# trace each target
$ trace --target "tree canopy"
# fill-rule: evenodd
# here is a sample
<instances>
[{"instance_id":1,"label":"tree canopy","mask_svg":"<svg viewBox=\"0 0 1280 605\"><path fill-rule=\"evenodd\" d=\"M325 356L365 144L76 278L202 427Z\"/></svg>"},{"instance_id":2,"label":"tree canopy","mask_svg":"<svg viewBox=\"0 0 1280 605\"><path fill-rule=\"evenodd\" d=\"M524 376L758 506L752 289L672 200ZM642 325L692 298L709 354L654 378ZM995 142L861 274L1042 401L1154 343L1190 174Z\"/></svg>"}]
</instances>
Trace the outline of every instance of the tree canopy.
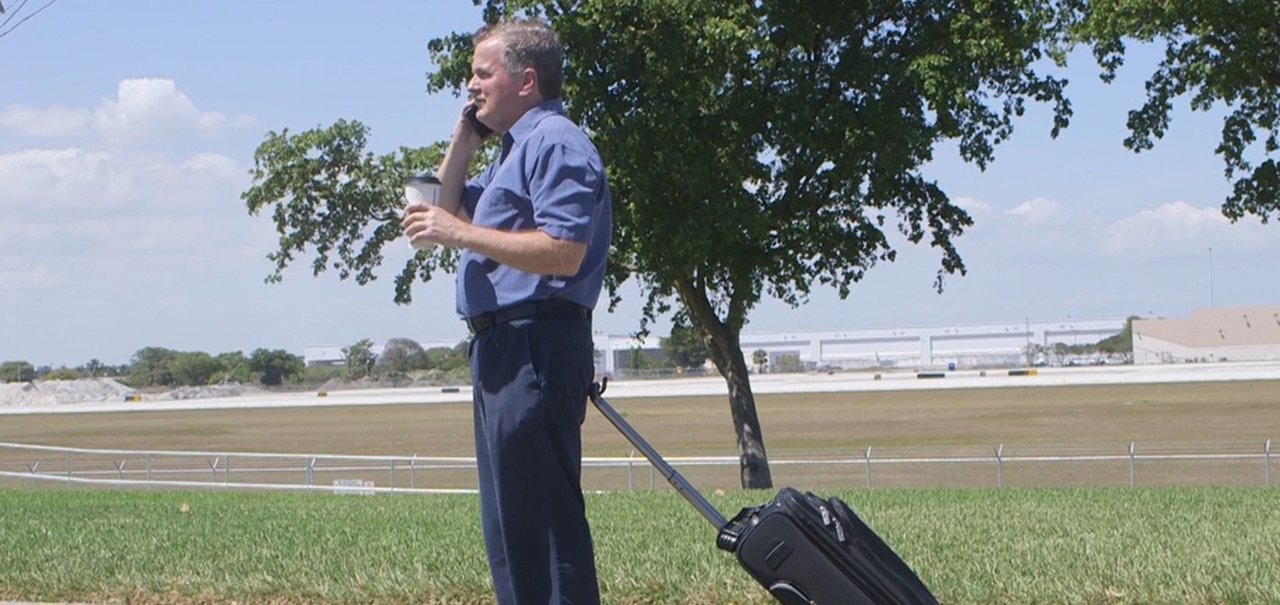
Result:
<instances>
[{"instance_id":1,"label":"tree canopy","mask_svg":"<svg viewBox=\"0 0 1280 605\"><path fill-rule=\"evenodd\" d=\"M835 288L842 297L875 265L893 260L900 244L928 244L940 254L936 288L947 274L965 272L956 240L973 221L923 171L939 141L958 141L961 158L985 167L1029 102L1052 104L1055 135L1071 116L1062 80L1037 72L1037 66L1064 60L1067 28L1056 5L1029 0L986 0L979 2L861 0L732 2L724 0L488 0L483 3L486 22L531 14L549 19L567 48L566 95L570 116L589 132L605 159L615 198L615 238L607 282L615 304L619 285L634 279L646 296L641 327L677 306L686 313L727 383L744 487L769 487L772 481L739 336L751 310L766 296L801 305L815 286ZM429 151L403 149L397 154L379 157L364 151L366 131L355 121L293 135L270 133L255 155L254 184L243 196L253 214L275 204L273 216L281 236L274 278L308 246L315 247L314 274L331 268L363 284L371 280L385 244L398 236L399 183L409 169L430 166ZM428 43L437 69L428 75L428 91L461 90L470 70L470 32L458 32ZM449 252L419 252L397 278L396 301L407 302L409 284L449 265Z\"/></svg>"},{"instance_id":2,"label":"tree canopy","mask_svg":"<svg viewBox=\"0 0 1280 605\"><path fill-rule=\"evenodd\" d=\"M646 320L679 306L700 332L715 366L727 381L745 488L772 485L764 445L738 337L751 311L765 295L799 306L816 286L834 287L842 297L876 264L893 260L900 243L928 244L941 256L935 286L941 288L944 275L965 271L955 240L973 222L922 170L940 141L956 140L963 159L985 167L1029 101L1051 103L1055 117L1054 135L1071 116L1062 81L1035 69L1046 60L1063 61L1069 25L1053 4L1023 0L994 0L974 3L838 0L825 2L693 0L485 1L485 21L532 15L549 19L567 48L566 94L571 115L592 134L605 159L617 203L611 289L631 278L644 288ZM459 89L468 73L470 43L463 32L430 43L439 70L430 79L432 90Z\"/></svg>"},{"instance_id":3,"label":"tree canopy","mask_svg":"<svg viewBox=\"0 0 1280 605\"><path fill-rule=\"evenodd\" d=\"M940 257L934 285L941 290L948 275L966 272L957 241L973 221L925 172L938 143L955 141L961 158L984 169L1030 103L1052 107L1054 137L1072 117L1064 80L1052 75L1074 44L1091 44L1106 80L1115 76L1129 40L1165 42L1165 59L1149 79L1147 103L1130 113L1128 147L1147 150L1167 131L1173 100L1189 94L1193 109L1229 106L1218 151L1235 186L1222 211L1233 220L1251 214L1266 222L1280 210L1280 174L1274 158L1277 148L1280 7L1268 0L1210 3L1187 0L983 0L978 2L861 0L731 2L722 0L480 0L486 22L535 15L549 20L567 47L565 95L570 116L589 132L605 159L615 198L615 237L607 283L615 305L620 284L632 279L646 297L640 329L674 309L688 317L727 384L745 488L772 484L739 336L752 310L765 296L803 305L814 287L831 287L843 298L876 265L894 260L901 245L929 245ZM270 132L255 157L254 184L243 196L253 214L273 205L280 242L273 279L300 253L314 246L313 274L331 269L364 285L382 260L381 247L398 236L399 182L409 173L436 165L439 146L378 156L365 151L365 128L356 121L296 134ZM428 75L428 91L462 91L470 70L471 32L456 32L428 43L436 69ZM452 252L437 250L415 254L397 278L396 301L408 302L412 283L452 268Z\"/></svg>"},{"instance_id":4,"label":"tree canopy","mask_svg":"<svg viewBox=\"0 0 1280 605\"><path fill-rule=\"evenodd\" d=\"M1164 57L1146 82L1147 102L1127 115L1130 135L1123 143L1134 151L1150 150L1171 126L1171 112L1176 100L1187 95L1192 110L1205 111L1220 105L1228 108L1216 153L1224 158L1226 179L1234 179L1232 192L1222 204L1223 214L1234 221L1251 214L1265 223L1280 216L1280 167L1276 158L1280 145L1280 4L1272 0L1238 0L1212 2L1185 0L1078 0L1081 17L1077 29L1078 39L1092 44L1105 81L1112 80L1123 63L1128 42L1164 43Z\"/></svg>"}]
</instances>

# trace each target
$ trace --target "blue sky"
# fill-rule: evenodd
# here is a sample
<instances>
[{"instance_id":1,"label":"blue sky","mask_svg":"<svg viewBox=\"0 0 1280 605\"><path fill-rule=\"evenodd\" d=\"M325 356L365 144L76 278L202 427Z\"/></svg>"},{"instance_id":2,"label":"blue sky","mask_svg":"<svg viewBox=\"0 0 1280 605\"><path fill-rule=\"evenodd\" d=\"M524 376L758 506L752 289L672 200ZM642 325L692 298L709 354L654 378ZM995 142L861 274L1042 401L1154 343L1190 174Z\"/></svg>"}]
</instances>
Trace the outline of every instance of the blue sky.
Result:
<instances>
[{"instance_id":1,"label":"blue sky","mask_svg":"<svg viewBox=\"0 0 1280 605\"><path fill-rule=\"evenodd\" d=\"M429 38L479 26L479 12L466 0L348 2L277 0L261 2L60 0L0 40L0 359L76 367L93 357L115 365L147 345L215 353L264 347L301 353L304 347L408 336L425 343L461 340L466 332L453 313L452 277L443 275L416 290L413 306L393 305L391 279L408 251L391 250L380 280L363 288L330 275L312 278L304 263L288 271L282 284L266 285L276 235L267 216L250 217L238 195L248 186L253 151L267 131L325 126L340 118L358 119L372 128L372 151L426 144L447 136L460 100L425 92ZM1152 151L1136 155L1123 148L1125 112L1141 103L1143 82L1157 53L1142 48L1113 86L1099 84L1091 57L1077 54L1068 73L1076 115L1058 140L1050 140L1047 109L1031 110L985 173L957 160L952 146L942 146L925 172L974 215L976 224L959 242L970 274L949 279L941 296L930 288L938 259L929 249L903 249L899 262L874 269L845 302L822 290L799 310L769 301L753 312L747 331L812 330L1123 317L1129 315L1184 316L1203 306L1280 304L1274 261L1280 257L1280 226L1248 219L1231 226L1218 211L1229 189L1215 148L1222 113L1191 114L1181 100L1169 135ZM616 313L599 313L596 328L615 334L635 330L641 301L633 287ZM26 14L47 0L30 0Z\"/></svg>"}]
</instances>

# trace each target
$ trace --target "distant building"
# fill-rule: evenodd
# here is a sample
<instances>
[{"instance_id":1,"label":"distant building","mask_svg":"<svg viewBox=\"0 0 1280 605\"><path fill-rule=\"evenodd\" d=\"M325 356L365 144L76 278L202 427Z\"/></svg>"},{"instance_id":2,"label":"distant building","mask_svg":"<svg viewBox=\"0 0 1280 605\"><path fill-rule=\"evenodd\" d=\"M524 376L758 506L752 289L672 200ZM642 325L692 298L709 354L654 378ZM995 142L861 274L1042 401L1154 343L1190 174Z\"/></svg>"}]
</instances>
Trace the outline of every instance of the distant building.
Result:
<instances>
[{"instance_id":1,"label":"distant building","mask_svg":"<svg viewBox=\"0 0 1280 605\"><path fill-rule=\"evenodd\" d=\"M1190 319L1141 319L1133 321L1133 355L1135 364L1179 363L1184 362L1280 360L1280 306L1255 306L1195 310Z\"/></svg>"},{"instance_id":2,"label":"distant building","mask_svg":"<svg viewBox=\"0 0 1280 605\"><path fill-rule=\"evenodd\" d=\"M863 369L886 368L935 369L1021 366L1036 363L1026 357L1033 344L1047 348L1057 343L1072 345L1091 344L1123 332L1126 319L1069 320L898 328L886 328L808 332L742 333L740 340L742 351L749 368L753 367L753 352L765 350L771 369L794 362L806 369ZM628 360L640 351L653 352L659 350L660 336L638 339L629 336L596 333L596 348L603 354L596 370L615 375L629 367Z\"/></svg>"}]
</instances>

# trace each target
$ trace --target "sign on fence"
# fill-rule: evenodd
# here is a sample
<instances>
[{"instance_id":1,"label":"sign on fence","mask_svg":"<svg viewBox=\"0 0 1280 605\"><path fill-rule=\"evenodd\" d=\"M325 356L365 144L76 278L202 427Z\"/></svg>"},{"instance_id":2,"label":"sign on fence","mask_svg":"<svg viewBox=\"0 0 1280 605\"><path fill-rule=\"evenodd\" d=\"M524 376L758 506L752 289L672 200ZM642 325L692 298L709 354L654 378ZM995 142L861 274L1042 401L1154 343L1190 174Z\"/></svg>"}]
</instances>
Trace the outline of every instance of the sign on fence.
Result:
<instances>
[{"instance_id":1,"label":"sign on fence","mask_svg":"<svg viewBox=\"0 0 1280 605\"><path fill-rule=\"evenodd\" d=\"M376 492L372 489L375 485L374 481L358 479L334 479L333 484L335 494L356 495L372 495Z\"/></svg>"}]
</instances>

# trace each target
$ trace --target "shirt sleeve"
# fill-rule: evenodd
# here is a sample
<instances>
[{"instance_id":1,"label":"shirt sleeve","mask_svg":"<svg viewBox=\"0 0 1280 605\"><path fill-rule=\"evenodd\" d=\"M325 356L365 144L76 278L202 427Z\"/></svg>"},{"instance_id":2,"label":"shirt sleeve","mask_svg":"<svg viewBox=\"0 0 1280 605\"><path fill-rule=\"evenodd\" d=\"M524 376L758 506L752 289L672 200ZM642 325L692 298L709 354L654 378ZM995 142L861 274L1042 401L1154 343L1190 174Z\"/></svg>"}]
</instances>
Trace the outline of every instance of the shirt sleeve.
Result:
<instances>
[{"instance_id":1,"label":"shirt sleeve","mask_svg":"<svg viewBox=\"0 0 1280 605\"><path fill-rule=\"evenodd\" d=\"M530 193L533 200L535 224L539 230L556 239L585 243L590 240L592 232L592 219L596 212L602 177L602 167L595 158L596 154L564 144L548 145L538 158Z\"/></svg>"}]
</instances>

